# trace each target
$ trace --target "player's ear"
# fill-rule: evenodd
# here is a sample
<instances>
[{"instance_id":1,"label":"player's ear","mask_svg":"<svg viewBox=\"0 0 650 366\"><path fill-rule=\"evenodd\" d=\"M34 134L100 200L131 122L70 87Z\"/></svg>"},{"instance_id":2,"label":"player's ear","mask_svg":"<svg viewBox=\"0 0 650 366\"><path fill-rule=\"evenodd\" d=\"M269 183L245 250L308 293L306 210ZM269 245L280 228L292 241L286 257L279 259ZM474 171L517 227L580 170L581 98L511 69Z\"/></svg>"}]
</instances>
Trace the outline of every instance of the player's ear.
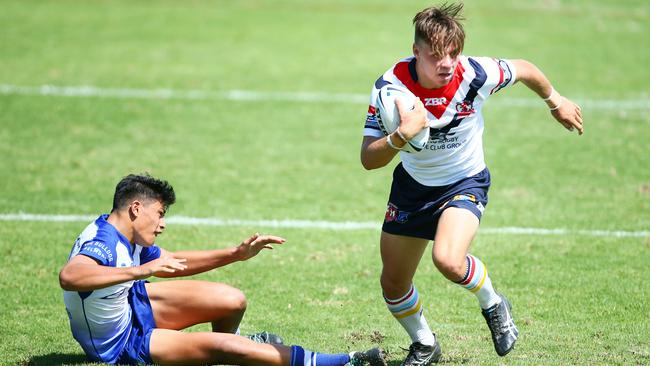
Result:
<instances>
[{"instance_id":1,"label":"player's ear","mask_svg":"<svg viewBox=\"0 0 650 366\"><path fill-rule=\"evenodd\" d=\"M142 202L138 200L133 200L129 206L129 215L134 219L140 215L143 208L143 204Z\"/></svg>"},{"instance_id":2,"label":"player's ear","mask_svg":"<svg viewBox=\"0 0 650 366\"><path fill-rule=\"evenodd\" d=\"M416 43L414 42L412 46L413 54L416 58L419 58L420 54L420 52L419 48L418 48Z\"/></svg>"}]
</instances>

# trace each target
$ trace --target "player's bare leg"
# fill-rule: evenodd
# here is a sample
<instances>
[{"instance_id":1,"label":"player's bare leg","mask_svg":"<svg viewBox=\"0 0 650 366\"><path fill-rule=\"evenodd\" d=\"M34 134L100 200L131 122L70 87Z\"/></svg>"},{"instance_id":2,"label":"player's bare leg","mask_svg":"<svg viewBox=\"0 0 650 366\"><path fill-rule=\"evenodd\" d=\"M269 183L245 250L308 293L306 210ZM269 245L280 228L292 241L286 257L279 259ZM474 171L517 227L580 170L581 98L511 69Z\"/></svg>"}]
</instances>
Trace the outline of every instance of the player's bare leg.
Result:
<instances>
[{"instance_id":1,"label":"player's bare leg","mask_svg":"<svg viewBox=\"0 0 650 366\"><path fill-rule=\"evenodd\" d=\"M153 312L157 328L180 330L196 324L210 322L214 332L234 333L238 327L246 309L246 298L240 290L224 284L204 281L180 280L182 281L170 281L151 283L146 283L146 288Z\"/></svg>"},{"instance_id":2,"label":"player's bare leg","mask_svg":"<svg viewBox=\"0 0 650 366\"><path fill-rule=\"evenodd\" d=\"M383 265L381 280L381 284L384 294L384 299L389 310L411 337L412 343L403 365L425 365L432 362L437 362L441 354L440 347L423 314L423 306L416 288L412 282L415 273L423 253L429 241L425 239L394 235L382 231L380 246Z\"/></svg>"},{"instance_id":3,"label":"player's bare leg","mask_svg":"<svg viewBox=\"0 0 650 366\"><path fill-rule=\"evenodd\" d=\"M511 305L503 295L498 294L494 289L486 267L481 260L468 253L470 245L479 227L479 220L471 211L461 208L451 207L444 210L439 221L432 254L434 264L445 277L461 285L476 295L491 333L496 352L502 357L512 350L519 334L510 313Z\"/></svg>"},{"instance_id":4,"label":"player's bare leg","mask_svg":"<svg viewBox=\"0 0 650 366\"><path fill-rule=\"evenodd\" d=\"M227 333L216 333L204 332L188 333L166 329L154 329L150 341L150 352L152 360L157 364L164 365L196 365L219 364L256 365L290 365L291 359L291 348L285 346L257 343L243 337Z\"/></svg>"},{"instance_id":5,"label":"player's bare leg","mask_svg":"<svg viewBox=\"0 0 650 366\"><path fill-rule=\"evenodd\" d=\"M383 266L380 280L382 289L386 297L391 298L397 298L403 295L410 289L415 272L425 249L429 241L425 239L416 238L390 234L385 232L381 233L380 249Z\"/></svg>"},{"instance_id":6,"label":"player's bare leg","mask_svg":"<svg viewBox=\"0 0 650 366\"><path fill-rule=\"evenodd\" d=\"M460 282L463 278L467 269L466 262L466 255L479 226L479 220L470 210L455 207L451 207L444 210L439 220L432 252L433 262L441 273L448 279L455 282Z\"/></svg>"},{"instance_id":7,"label":"player's bare leg","mask_svg":"<svg viewBox=\"0 0 650 366\"><path fill-rule=\"evenodd\" d=\"M285 366L292 366L292 358L294 366L336 366L351 365L386 366L383 350L375 348L362 352L331 354L326 354L310 351L298 346L288 346L273 344L257 343L245 337L227 333L186 333L179 331L164 329L154 329L150 338L149 349L152 360L157 364L164 365L195 365L218 364Z\"/></svg>"}]
</instances>

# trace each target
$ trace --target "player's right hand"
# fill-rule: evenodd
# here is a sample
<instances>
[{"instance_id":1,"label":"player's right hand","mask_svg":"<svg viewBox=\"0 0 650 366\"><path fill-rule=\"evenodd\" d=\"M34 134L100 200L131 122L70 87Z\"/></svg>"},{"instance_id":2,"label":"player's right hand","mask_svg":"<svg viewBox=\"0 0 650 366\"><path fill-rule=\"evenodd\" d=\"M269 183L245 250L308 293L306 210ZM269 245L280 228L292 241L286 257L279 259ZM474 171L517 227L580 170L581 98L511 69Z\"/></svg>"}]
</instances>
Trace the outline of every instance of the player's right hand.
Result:
<instances>
[{"instance_id":1,"label":"player's right hand","mask_svg":"<svg viewBox=\"0 0 650 366\"><path fill-rule=\"evenodd\" d=\"M584 133L583 120L580 106L567 98L560 96L562 103L559 108L551 110L552 116L569 131L577 130L578 134L581 135Z\"/></svg>"},{"instance_id":2,"label":"player's right hand","mask_svg":"<svg viewBox=\"0 0 650 366\"><path fill-rule=\"evenodd\" d=\"M428 127L427 112L422 102L419 98L415 98L414 103L414 107L411 111L405 106L404 102L401 98L397 98L395 102L400 116L400 124L398 128L402 135L409 141L424 129Z\"/></svg>"},{"instance_id":3,"label":"player's right hand","mask_svg":"<svg viewBox=\"0 0 650 366\"><path fill-rule=\"evenodd\" d=\"M266 249L273 249L272 244L281 244L286 241L284 238L276 236L270 235L260 235L258 232L243 241L236 249L239 260L243 261L251 258L257 255L261 250Z\"/></svg>"},{"instance_id":4,"label":"player's right hand","mask_svg":"<svg viewBox=\"0 0 650 366\"><path fill-rule=\"evenodd\" d=\"M181 271L186 269L188 265L185 265L186 259L178 258L171 256L163 256L157 259L146 263L140 266L141 274L137 279L143 279L160 274L167 273L174 273L177 271Z\"/></svg>"}]
</instances>

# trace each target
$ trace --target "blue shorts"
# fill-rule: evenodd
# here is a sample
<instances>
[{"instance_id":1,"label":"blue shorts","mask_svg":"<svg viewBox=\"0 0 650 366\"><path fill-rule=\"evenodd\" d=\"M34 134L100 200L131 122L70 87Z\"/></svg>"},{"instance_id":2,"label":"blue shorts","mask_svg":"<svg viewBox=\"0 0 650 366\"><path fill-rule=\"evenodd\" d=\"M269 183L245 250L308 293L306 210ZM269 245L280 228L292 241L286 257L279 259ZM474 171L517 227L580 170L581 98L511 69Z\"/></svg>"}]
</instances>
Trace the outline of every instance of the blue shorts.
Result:
<instances>
[{"instance_id":1,"label":"blue shorts","mask_svg":"<svg viewBox=\"0 0 650 366\"><path fill-rule=\"evenodd\" d=\"M393 173L393 180L382 230L387 233L398 235L434 240L439 219L444 209L451 207L457 207L469 210L480 220L484 209L488 201L488 192L490 185L490 174L487 168L475 175L445 186L425 186L414 180L405 170L400 162L396 167Z\"/></svg>"},{"instance_id":2,"label":"blue shorts","mask_svg":"<svg viewBox=\"0 0 650 366\"><path fill-rule=\"evenodd\" d=\"M135 281L129 292L128 300L132 310L132 327L126 344L120 355L117 363L122 364L134 365L141 364L153 364L150 354L150 339L152 332L156 326L151 306L145 286L146 281Z\"/></svg>"}]
</instances>

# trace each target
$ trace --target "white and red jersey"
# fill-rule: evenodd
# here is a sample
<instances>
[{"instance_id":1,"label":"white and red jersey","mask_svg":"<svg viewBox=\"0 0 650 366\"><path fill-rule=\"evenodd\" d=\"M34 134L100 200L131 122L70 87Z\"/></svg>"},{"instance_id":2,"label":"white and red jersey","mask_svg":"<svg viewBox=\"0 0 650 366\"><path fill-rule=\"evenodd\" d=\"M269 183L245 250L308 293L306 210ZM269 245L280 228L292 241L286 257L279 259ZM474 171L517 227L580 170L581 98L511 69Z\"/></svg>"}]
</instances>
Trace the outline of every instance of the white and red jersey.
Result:
<instances>
[{"instance_id":1,"label":"white and red jersey","mask_svg":"<svg viewBox=\"0 0 650 366\"><path fill-rule=\"evenodd\" d=\"M413 56L400 61L383 74L374 84L364 130L364 136L384 137L377 122L377 113L376 102L379 89L386 84L394 84L406 87L415 95L419 97L427 110L428 118L431 122L430 138L424 149L417 153L399 152L405 170L419 183L429 186L441 186L451 184L461 179L477 174L485 168L482 140L484 125L482 114L482 105L488 97L499 90L514 83L516 79L516 70L509 60L484 57L467 57L461 55L452 79L447 85L437 89L426 89L418 83L415 68L416 60Z\"/></svg>"}]
</instances>

